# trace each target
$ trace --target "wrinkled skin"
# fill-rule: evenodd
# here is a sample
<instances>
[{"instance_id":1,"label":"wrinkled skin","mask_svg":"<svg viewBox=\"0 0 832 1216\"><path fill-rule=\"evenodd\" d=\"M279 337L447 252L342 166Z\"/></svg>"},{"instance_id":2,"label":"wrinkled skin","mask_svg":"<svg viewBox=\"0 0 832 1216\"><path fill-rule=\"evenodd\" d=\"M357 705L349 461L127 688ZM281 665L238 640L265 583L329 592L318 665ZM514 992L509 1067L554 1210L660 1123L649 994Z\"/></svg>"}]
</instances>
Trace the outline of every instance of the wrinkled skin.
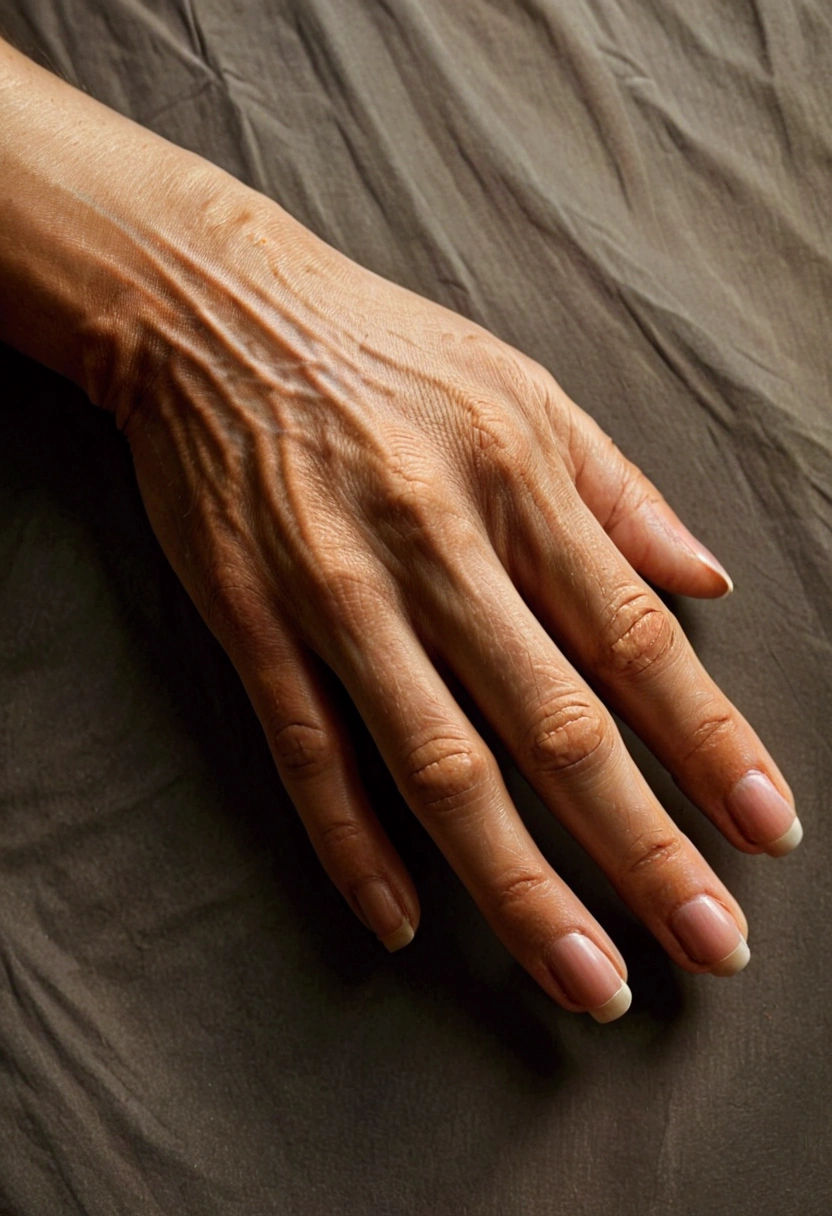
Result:
<instances>
[{"instance_id":1,"label":"wrinkled skin","mask_svg":"<svg viewBox=\"0 0 832 1216\"><path fill-rule=\"evenodd\" d=\"M391 951L407 944L419 923L419 904L412 881L369 805L333 697L333 671L354 700L403 796L464 882L499 938L554 1000L608 1022L627 1009L626 966L614 944L545 860L513 807L494 758L454 697L476 703L530 782L682 968L727 976L745 966L747 923L735 900L656 800L624 747L609 710L628 720L689 796L739 850L780 855L800 841L792 794L757 735L705 673L675 620L649 584L688 596L719 597L731 584L652 486L542 368L477 326L374 275L333 250L266 198L43 70L0 41L0 338L75 381L96 404L112 410L129 440L149 518L170 561L239 672L262 723L279 772L327 872L354 911Z\"/></svg>"},{"instance_id":2,"label":"wrinkled skin","mask_svg":"<svg viewBox=\"0 0 832 1216\"><path fill-rule=\"evenodd\" d=\"M539 366L478 326L355 265L250 190L213 191L201 220L212 241L166 248L169 290L143 329L141 393L124 376L108 393L131 445L144 501L163 548L209 625L235 663L268 738L275 762L325 869L352 908L381 937L396 930L402 914L417 928L420 910L414 885L361 790L347 736L326 690L329 667L352 696L404 798L453 866L500 939L548 993L568 1009L581 1010L545 965L545 944L571 930L587 934L626 978L625 963L608 936L544 859L509 799L495 760L449 690L441 671L451 671L474 699L539 795L603 869L617 890L679 965L692 972L709 969L689 957L669 925L672 909L696 894L709 893L748 931L737 902L659 804L624 747L609 708L621 713L730 841L746 853L763 851L736 828L722 803L725 792L750 767L767 771L784 797L792 794L756 734L703 670L675 618L644 579L675 592L717 597L727 585L695 552L695 543L653 486ZM395 894L393 907L358 902L365 883L382 877Z\"/></svg>"}]
</instances>

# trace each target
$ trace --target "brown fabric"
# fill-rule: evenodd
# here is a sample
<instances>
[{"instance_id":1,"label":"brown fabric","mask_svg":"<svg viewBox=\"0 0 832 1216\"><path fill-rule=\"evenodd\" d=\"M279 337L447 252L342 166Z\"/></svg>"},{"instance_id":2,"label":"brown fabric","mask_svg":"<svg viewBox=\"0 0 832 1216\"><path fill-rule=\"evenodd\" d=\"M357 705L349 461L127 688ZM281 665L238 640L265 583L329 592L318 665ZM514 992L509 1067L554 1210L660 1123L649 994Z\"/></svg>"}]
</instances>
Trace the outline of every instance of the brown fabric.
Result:
<instances>
[{"instance_id":1,"label":"brown fabric","mask_svg":"<svg viewBox=\"0 0 832 1216\"><path fill-rule=\"evenodd\" d=\"M391 958L351 915L324 875L274 776L259 729L231 669L166 567L142 513L125 446L111 425L63 382L6 350L0 356L0 1211L16 1216L266 1216L459 1216L819 1215L831 1210L830 1034L832 703L832 448L829 302L832 298L832 21L827 0L638 0L0 0L0 25L20 46L106 102L245 178L357 261L468 314L541 361L662 488L685 521L728 565L737 589L724 603L672 602L707 667L761 733L794 788L807 839L786 861L738 855L682 796L652 758L627 734L657 794L735 893L750 919L751 966L730 982L678 970L511 770L508 779L543 849L616 940L629 962L634 1006L621 1022L605 1027L555 1008L493 937L457 879L378 772L373 779L382 815L417 879L424 919L414 944Z\"/></svg>"}]
</instances>

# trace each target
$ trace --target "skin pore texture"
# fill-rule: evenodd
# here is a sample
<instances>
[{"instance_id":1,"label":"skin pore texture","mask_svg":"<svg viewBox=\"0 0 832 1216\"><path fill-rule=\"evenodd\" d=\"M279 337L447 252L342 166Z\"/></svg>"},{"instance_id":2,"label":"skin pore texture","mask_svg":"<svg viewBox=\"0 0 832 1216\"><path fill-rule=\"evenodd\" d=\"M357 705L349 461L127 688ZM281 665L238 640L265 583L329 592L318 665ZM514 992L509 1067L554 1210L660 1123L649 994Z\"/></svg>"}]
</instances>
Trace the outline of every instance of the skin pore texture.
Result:
<instances>
[{"instance_id":1,"label":"skin pore texture","mask_svg":"<svg viewBox=\"0 0 832 1216\"><path fill-rule=\"evenodd\" d=\"M756 733L703 669L674 616L652 588L711 599L730 592L730 579L648 481L542 367L468 320L371 273L320 240L273 202L211 165L116 114L0 44L0 338L77 382L127 435L149 520L172 566L236 667L264 729L276 766L327 874L358 917L393 951L411 941L420 921L417 891L361 788L351 746L329 690L333 672L352 698L406 802L457 872L498 938L557 1003L607 1022L627 1011L626 963L607 934L547 862L512 804L495 759L447 686L445 671L464 687L542 800L583 846L676 963L688 971L731 976L748 963L748 924L736 900L658 802L623 744L611 710L633 727L695 804L743 853L787 854L802 837L790 789Z\"/></svg>"}]
</instances>

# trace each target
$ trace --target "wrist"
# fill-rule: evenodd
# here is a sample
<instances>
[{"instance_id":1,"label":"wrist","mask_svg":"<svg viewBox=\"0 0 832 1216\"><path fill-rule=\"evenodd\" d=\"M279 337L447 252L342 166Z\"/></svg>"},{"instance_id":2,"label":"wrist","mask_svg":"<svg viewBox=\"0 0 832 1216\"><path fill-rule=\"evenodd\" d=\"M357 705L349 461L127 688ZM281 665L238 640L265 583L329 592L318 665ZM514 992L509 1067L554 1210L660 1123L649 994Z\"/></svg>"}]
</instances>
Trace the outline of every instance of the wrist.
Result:
<instances>
[{"instance_id":1,"label":"wrist","mask_svg":"<svg viewBox=\"0 0 832 1216\"><path fill-rule=\"evenodd\" d=\"M229 218L255 208L266 201L203 159L171 144L67 85L0 42L0 184L0 338L77 382L96 404L122 414L129 411L134 388L151 382L190 299L198 303L200 278L222 263L229 236L223 229ZM295 223L275 204L269 204L269 222Z\"/></svg>"}]
</instances>

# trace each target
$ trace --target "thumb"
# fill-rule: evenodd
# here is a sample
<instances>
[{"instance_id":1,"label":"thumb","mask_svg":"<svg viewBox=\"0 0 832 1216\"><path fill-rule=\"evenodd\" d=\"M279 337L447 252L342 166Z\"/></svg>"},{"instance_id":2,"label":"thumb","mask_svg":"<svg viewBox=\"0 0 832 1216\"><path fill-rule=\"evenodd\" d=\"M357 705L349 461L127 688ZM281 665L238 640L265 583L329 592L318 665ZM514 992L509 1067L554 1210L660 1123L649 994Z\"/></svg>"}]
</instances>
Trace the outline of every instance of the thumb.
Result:
<instances>
[{"instance_id":1,"label":"thumb","mask_svg":"<svg viewBox=\"0 0 832 1216\"><path fill-rule=\"evenodd\" d=\"M669 592L704 598L719 598L733 591L732 579L715 557L684 525L655 486L636 465L627 459L610 438L594 421L573 403L575 411L571 437L571 453L576 471L575 484L582 499L629 562L644 578Z\"/></svg>"}]
</instances>

